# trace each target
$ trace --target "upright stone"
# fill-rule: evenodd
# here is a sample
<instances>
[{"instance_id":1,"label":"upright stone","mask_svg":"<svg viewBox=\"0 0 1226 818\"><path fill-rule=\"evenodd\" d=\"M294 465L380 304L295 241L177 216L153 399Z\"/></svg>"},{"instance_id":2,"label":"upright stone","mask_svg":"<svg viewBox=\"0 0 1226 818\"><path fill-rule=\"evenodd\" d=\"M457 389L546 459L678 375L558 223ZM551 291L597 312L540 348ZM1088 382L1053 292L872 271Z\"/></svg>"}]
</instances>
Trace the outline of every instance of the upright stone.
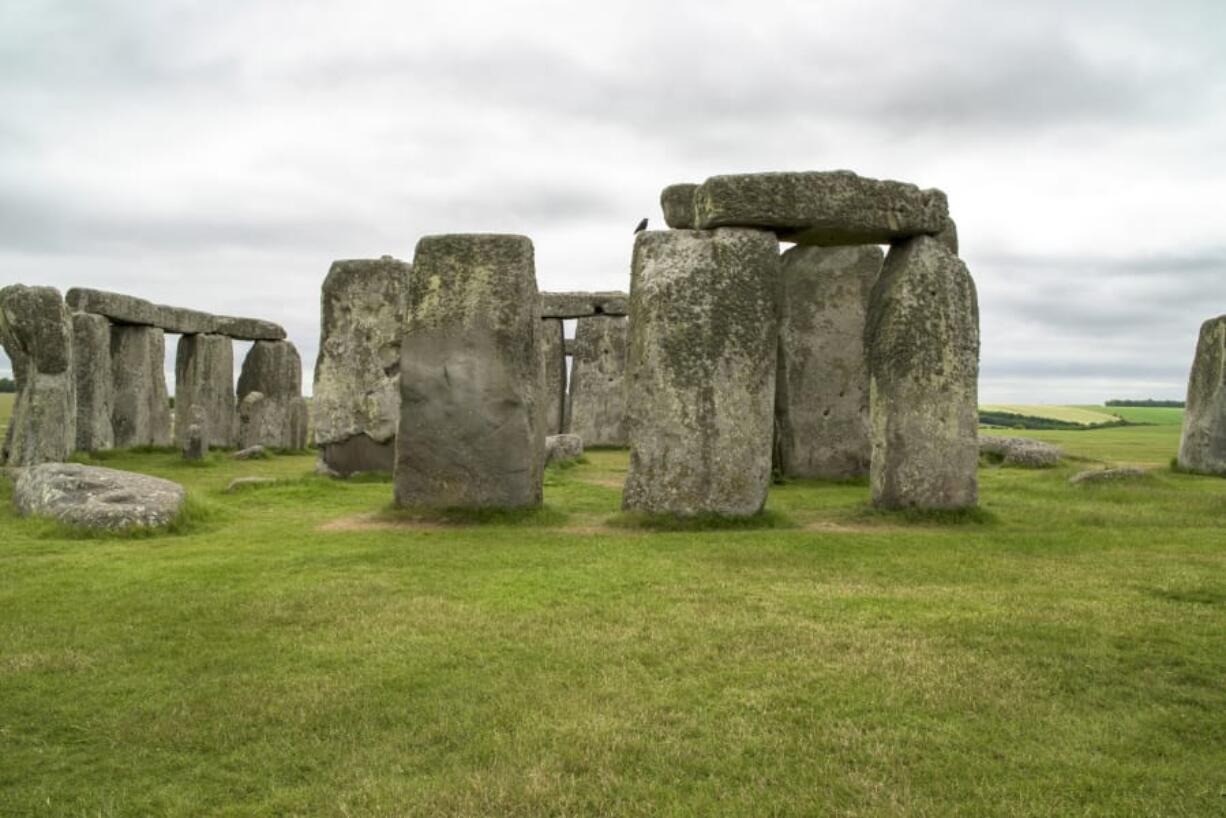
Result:
<instances>
[{"instance_id":1,"label":"upright stone","mask_svg":"<svg viewBox=\"0 0 1226 818\"><path fill-rule=\"evenodd\" d=\"M779 353L775 410L775 465L785 477L840 479L868 476L871 455L868 382L863 341L869 296L882 267L884 255L877 245L831 248L797 246L782 254L782 288Z\"/></svg>"},{"instance_id":2,"label":"upright stone","mask_svg":"<svg viewBox=\"0 0 1226 818\"><path fill-rule=\"evenodd\" d=\"M76 434L75 374L73 364L73 332L71 319L60 293L54 288L13 285L0 289L0 340L12 364L17 388L16 398L0 455L0 464L21 467L66 460L73 450Z\"/></svg>"},{"instance_id":3,"label":"upright stone","mask_svg":"<svg viewBox=\"0 0 1226 818\"><path fill-rule=\"evenodd\" d=\"M565 357L564 325L560 319L541 319L538 338L542 371L543 396L541 408L545 414L544 428L547 435L558 435L563 430L565 404L567 389L567 375Z\"/></svg>"},{"instance_id":4,"label":"upright stone","mask_svg":"<svg viewBox=\"0 0 1226 818\"><path fill-rule=\"evenodd\" d=\"M184 459L191 461L203 461L208 454L210 433L209 426L209 419L207 413L202 405L197 404L192 406L189 413L180 413L176 410L177 418L181 419L182 424L185 428L185 432L180 438L180 445ZM179 427L178 421L175 428Z\"/></svg>"},{"instance_id":5,"label":"upright stone","mask_svg":"<svg viewBox=\"0 0 1226 818\"><path fill-rule=\"evenodd\" d=\"M234 446L237 429L234 383L233 343L229 337L211 334L181 335L178 344L176 358L176 415L175 434L176 443L181 447L187 444L193 409L199 407L204 413L209 447L228 448Z\"/></svg>"},{"instance_id":6,"label":"upright stone","mask_svg":"<svg viewBox=\"0 0 1226 818\"><path fill-rule=\"evenodd\" d=\"M626 446L625 416L626 410L625 375L627 348L628 317L594 316L577 320L570 393L571 405L568 433L579 435L587 448L603 446Z\"/></svg>"},{"instance_id":7,"label":"upright stone","mask_svg":"<svg viewBox=\"0 0 1226 818\"><path fill-rule=\"evenodd\" d=\"M770 480L778 331L779 251L773 234L751 229L721 229L713 231L650 231L637 235L632 265L630 336L626 375L627 427L631 450L623 500L623 509L679 515L713 514L746 517L762 510Z\"/></svg>"},{"instance_id":8,"label":"upright stone","mask_svg":"<svg viewBox=\"0 0 1226 818\"><path fill-rule=\"evenodd\" d=\"M165 360L164 332L161 328L133 325L113 325L111 332L111 371L114 388L112 419L115 447L171 446L171 420L164 368Z\"/></svg>"},{"instance_id":9,"label":"upright stone","mask_svg":"<svg viewBox=\"0 0 1226 818\"><path fill-rule=\"evenodd\" d=\"M255 446L294 450L305 448L307 441L307 409L301 391L302 370L300 357L294 345L288 341L256 341L244 360L238 383L239 416L238 446L243 449Z\"/></svg>"},{"instance_id":10,"label":"upright stone","mask_svg":"<svg viewBox=\"0 0 1226 818\"><path fill-rule=\"evenodd\" d=\"M544 451L543 413L538 405L543 391L537 336L541 327L532 242L526 236L466 234L424 237L417 245L410 291L410 312L401 349L401 410L394 481L396 502L401 506L434 508L532 507L541 503Z\"/></svg>"},{"instance_id":11,"label":"upright stone","mask_svg":"<svg viewBox=\"0 0 1226 818\"><path fill-rule=\"evenodd\" d=\"M882 508L957 509L977 504L978 427L977 394L979 338L977 297L974 283L966 267L940 240L923 236L894 246L887 256L881 274L871 296L865 336L869 370L872 453L871 480L873 503Z\"/></svg>"},{"instance_id":12,"label":"upright stone","mask_svg":"<svg viewBox=\"0 0 1226 818\"><path fill-rule=\"evenodd\" d=\"M321 290L321 338L314 376L313 412L315 423L315 440L326 468L344 476L357 472L392 472L395 458L394 440L399 419L399 399L400 336L405 322L411 265L388 256L375 260L350 260L333 262Z\"/></svg>"},{"instance_id":13,"label":"upright stone","mask_svg":"<svg viewBox=\"0 0 1226 818\"><path fill-rule=\"evenodd\" d=\"M690 183L668 185L662 192L660 202L666 224L672 229L693 229L695 217L694 198L699 185Z\"/></svg>"},{"instance_id":14,"label":"upright stone","mask_svg":"<svg viewBox=\"0 0 1226 818\"><path fill-rule=\"evenodd\" d=\"M1178 461L1181 468L1194 472L1226 476L1226 314L1206 321L1201 326L1196 352L1190 374Z\"/></svg>"},{"instance_id":15,"label":"upright stone","mask_svg":"<svg viewBox=\"0 0 1226 818\"><path fill-rule=\"evenodd\" d=\"M74 313L72 317L76 400L77 404L75 449L86 452L108 450L114 447L112 416L114 390L111 365L111 324L104 316L87 313Z\"/></svg>"}]
</instances>

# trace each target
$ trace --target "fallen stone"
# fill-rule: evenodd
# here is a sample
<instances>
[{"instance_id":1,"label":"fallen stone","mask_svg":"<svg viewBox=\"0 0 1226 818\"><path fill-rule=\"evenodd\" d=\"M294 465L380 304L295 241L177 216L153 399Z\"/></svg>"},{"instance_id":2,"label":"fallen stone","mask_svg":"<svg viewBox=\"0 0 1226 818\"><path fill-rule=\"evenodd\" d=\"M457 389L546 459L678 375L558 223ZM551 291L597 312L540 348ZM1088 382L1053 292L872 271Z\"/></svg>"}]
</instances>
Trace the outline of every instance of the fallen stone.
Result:
<instances>
[{"instance_id":1,"label":"fallen stone","mask_svg":"<svg viewBox=\"0 0 1226 818\"><path fill-rule=\"evenodd\" d=\"M284 329L270 322L254 319L219 316L195 310L157 304L132 296L86 288L74 288L69 290L65 298L72 311L103 315L115 323L157 327L166 332L181 334L218 334L241 340L279 340L286 337Z\"/></svg>"},{"instance_id":2,"label":"fallen stone","mask_svg":"<svg viewBox=\"0 0 1226 818\"><path fill-rule=\"evenodd\" d=\"M588 447L605 446L625 447L628 443L625 427L626 400L625 377L629 317L613 316L592 316L578 319L571 372L569 432L581 437Z\"/></svg>"},{"instance_id":3,"label":"fallen stone","mask_svg":"<svg viewBox=\"0 0 1226 818\"><path fill-rule=\"evenodd\" d=\"M407 315L407 302L411 265L386 255L382 259L334 261L322 286L321 344L315 367L313 405L315 442L321 447L323 460L331 469L343 473L393 470L394 440L399 419L399 340Z\"/></svg>"},{"instance_id":4,"label":"fallen stone","mask_svg":"<svg viewBox=\"0 0 1226 818\"><path fill-rule=\"evenodd\" d=\"M712 231L647 231L637 235L632 264L632 314L626 375L627 429L631 449L622 507L626 510L683 515L753 516L762 510L770 480L778 332L779 254L774 235L750 229L723 229Z\"/></svg>"},{"instance_id":5,"label":"fallen stone","mask_svg":"<svg viewBox=\"0 0 1226 818\"><path fill-rule=\"evenodd\" d=\"M537 336L541 325L532 243L526 236L466 234L427 236L417 243L410 293L411 312L401 346L401 401L394 485L397 505L431 508L533 507L541 504L544 451L541 370Z\"/></svg>"},{"instance_id":6,"label":"fallen stone","mask_svg":"<svg viewBox=\"0 0 1226 818\"><path fill-rule=\"evenodd\" d=\"M936 189L924 190L907 183L861 177L847 170L726 175L708 178L695 193L695 225L702 229L729 226L754 227L775 232L781 240L803 244L831 246L892 243L918 235L938 233L946 227L948 204L944 193Z\"/></svg>"},{"instance_id":7,"label":"fallen stone","mask_svg":"<svg viewBox=\"0 0 1226 818\"><path fill-rule=\"evenodd\" d=\"M661 192L660 203L667 226L674 229L693 229L695 225L695 218L694 197L699 185L690 183L683 183L670 185Z\"/></svg>"},{"instance_id":8,"label":"fallen stone","mask_svg":"<svg viewBox=\"0 0 1226 818\"><path fill-rule=\"evenodd\" d=\"M238 382L238 446L245 449L256 445L279 449L296 450L305 448L307 440L307 413L305 401L301 395L302 362L294 345L287 341L256 341L245 358Z\"/></svg>"},{"instance_id":9,"label":"fallen stone","mask_svg":"<svg viewBox=\"0 0 1226 818\"><path fill-rule=\"evenodd\" d=\"M572 319L595 315L629 315L629 301L626 293L617 291L605 292L549 292L540 294L540 318Z\"/></svg>"},{"instance_id":10,"label":"fallen stone","mask_svg":"<svg viewBox=\"0 0 1226 818\"><path fill-rule=\"evenodd\" d=\"M53 288L12 285L0 290L0 340L12 364L17 390L0 457L0 462L13 466L27 466L65 460L73 450L76 438L76 405L72 323L60 293Z\"/></svg>"},{"instance_id":11,"label":"fallen stone","mask_svg":"<svg viewBox=\"0 0 1226 818\"><path fill-rule=\"evenodd\" d=\"M71 463L56 463L25 468L16 482L13 495L15 504L21 514L52 518L68 525L94 529L119 530L137 527L156 527L172 523L180 512L186 496L183 487L174 482L137 473Z\"/></svg>"},{"instance_id":12,"label":"fallen stone","mask_svg":"<svg viewBox=\"0 0 1226 818\"><path fill-rule=\"evenodd\" d=\"M1059 465L1062 455L1062 449L1057 446L1033 439L1001 436L982 436L978 437L980 453L1000 457L1002 466L1025 468L1047 468Z\"/></svg>"},{"instance_id":13,"label":"fallen stone","mask_svg":"<svg viewBox=\"0 0 1226 818\"><path fill-rule=\"evenodd\" d=\"M225 489L225 493L232 493L251 488L263 486L274 485L278 482L275 478L252 476L236 478L230 481Z\"/></svg>"},{"instance_id":14,"label":"fallen stone","mask_svg":"<svg viewBox=\"0 0 1226 818\"><path fill-rule=\"evenodd\" d=\"M541 404L545 413L544 430L549 434L556 434L562 431L565 418L565 405L567 394L567 374L564 350L565 346L563 321L557 319L542 319L538 337L542 372L542 383L544 391Z\"/></svg>"},{"instance_id":15,"label":"fallen stone","mask_svg":"<svg viewBox=\"0 0 1226 818\"><path fill-rule=\"evenodd\" d=\"M86 313L74 313L71 317L73 328L73 349L77 411L75 447L77 451L90 452L108 450L114 446L112 419L114 388L111 369L111 323L101 315Z\"/></svg>"},{"instance_id":16,"label":"fallen stone","mask_svg":"<svg viewBox=\"0 0 1226 818\"><path fill-rule=\"evenodd\" d=\"M171 446L171 418L164 370L165 358L164 334L162 329L150 326L118 325L111 327L111 369L113 385L112 422L115 447Z\"/></svg>"},{"instance_id":17,"label":"fallen stone","mask_svg":"<svg viewBox=\"0 0 1226 818\"><path fill-rule=\"evenodd\" d=\"M1114 468L1087 470L1079 473L1070 478L1069 483L1074 484L1095 484L1100 483L1123 482L1146 477L1150 475L1145 469L1126 467L1124 468Z\"/></svg>"},{"instance_id":18,"label":"fallen stone","mask_svg":"<svg viewBox=\"0 0 1226 818\"><path fill-rule=\"evenodd\" d=\"M955 509L971 507L977 504L978 428L977 386L979 341L977 299L974 283L964 263L933 237L920 237L895 245L887 256L881 274L871 296L865 336L870 383L871 481L873 504L883 508Z\"/></svg>"},{"instance_id":19,"label":"fallen stone","mask_svg":"<svg viewBox=\"0 0 1226 818\"><path fill-rule=\"evenodd\" d=\"M193 411L198 408L203 412L208 437L206 446L228 448L234 445L237 428L234 381L233 342L228 336L209 334L180 336L176 354L176 417L194 418ZM186 446L190 423L175 424L176 443L181 447Z\"/></svg>"},{"instance_id":20,"label":"fallen stone","mask_svg":"<svg viewBox=\"0 0 1226 818\"><path fill-rule=\"evenodd\" d=\"M548 435L545 439L545 461L546 465L558 462L572 461L582 457L584 450L584 442L580 436L573 434Z\"/></svg>"},{"instance_id":21,"label":"fallen stone","mask_svg":"<svg viewBox=\"0 0 1226 818\"><path fill-rule=\"evenodd\" d=\"M833 248L798 246L787 251L781 257L783 289L780 311L779 359L775 403L775 466L784 476L801 478L844 479L863 477L869 474L871 453L868 382L863 340L869 297L885 257L876 245Z\"/></svg>"},{"instance_id":22,"label":"fallen stone","mask_svg":"<svg viewBox=\"0 0 1226 818\"><path fill-rule=\"evenodd\" d=\"M258 445L241 449L231 455L232 459L237 460L244 460L263 459L268 456L265 447Z\"/></svg>"},{"instance_id":23,"label":"fallen stone","mask_svg":"<svg viewBox=\"0 0 1226 818\"><path fill-rule=\"evenodd\" d=\"M184 459L190 461L202 461L208 456L210 435L209 420L203 406L198 405L191 407L190 414L183 417L190 417L190 423L187 424L185 433L181 439L181 448Z\"/></svg>"},{"instance_id":24,"label":"fallen stone","mask_svg":"<svg viewBox=\"0 0 1226 818\"><path fill-rule=\"evenodd\" d=\"M1226 476L1226 314L1206 321L1201 326L1194 360L1190 372L1178 458L1179 468L1196 473Z\"/></svg>"}]
</instances>

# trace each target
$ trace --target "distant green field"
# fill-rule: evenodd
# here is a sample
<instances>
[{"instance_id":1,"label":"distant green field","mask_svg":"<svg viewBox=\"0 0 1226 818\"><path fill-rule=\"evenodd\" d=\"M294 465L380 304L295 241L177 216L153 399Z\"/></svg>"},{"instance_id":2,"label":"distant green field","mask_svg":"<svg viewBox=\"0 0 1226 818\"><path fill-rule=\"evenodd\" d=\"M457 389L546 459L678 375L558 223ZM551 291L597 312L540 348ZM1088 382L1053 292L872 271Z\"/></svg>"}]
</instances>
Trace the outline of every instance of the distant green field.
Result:
<instances>
[{"instance_id":1,"label":"distant green field","mask_svg":"<svg viewBox=\"0 0 1226 818\"><path fill-rule=\"evenodd\" d=\"M1088 426L1114 422L1117 418L1104 407L1008 404L981 405L981 411L1001 412L1034 417L1048 418L1069 423L1074 423Z\"/></svg>"},{"instance_id":2,"label":"distant green field","mask_svg":"<svg viewBox=\"0 0 1226 818\"><path fill-rule=\"evenodd\" d=\"M1184 410L1180 408L1162 407L1113 407L1091 406L1079 406L1075 408L1111 413L1130 422L1137 423L1178 426L1182 425Z\"/></svg>"}]
</instances>

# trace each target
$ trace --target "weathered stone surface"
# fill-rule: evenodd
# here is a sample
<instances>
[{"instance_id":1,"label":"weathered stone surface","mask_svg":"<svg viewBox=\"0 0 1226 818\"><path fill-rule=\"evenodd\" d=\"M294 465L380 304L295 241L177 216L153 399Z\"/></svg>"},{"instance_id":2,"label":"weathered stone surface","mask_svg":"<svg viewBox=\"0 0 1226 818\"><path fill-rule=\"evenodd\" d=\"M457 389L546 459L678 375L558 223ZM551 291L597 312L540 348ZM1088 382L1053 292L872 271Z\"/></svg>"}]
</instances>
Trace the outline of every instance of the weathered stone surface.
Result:
<instances>
[{"instance_id":1,"label":"weathered stone surface","mask_svg":"<svg viewBox=\"0 0 1226 818\"><path fill-rule=\"evenodd\" d=\"M17 393L0 456L0 461L16 467L66 460L73 450L76 436L76 411L72 323L60 293L54 288L13 285L0 289L0 340L12 364Z\"/></svg>"},{"instance_id":2,"label":"weathered stone surface","mask_svg":"<svg viewBox=\"0 0 1226 818\"><path fill-rule=\"evenodd\" d=\"M724 175L708 178L695 193L695 226L704 229L726 226L743 226L775 231L781 240L812 245L857 245L890 243L918 235L939 233L946 225L948 206L944 192L934 189L924 190L907 183L861 177L847 170Z\"/></svg>"},{"instance_id":3,"label":"weathered stone surface","mask_svg":"<svg viewBox=\"0 0 1226 818\"><path fill-rule=\"evenodd\" d=\"M690 183L683 183L670 185L661 192L660 202L665 221L668 227L675 229L693 229L695 225L695 217L694 198L699 185Z\"/></svg>"},{"instance_id":4,"label":"weathered stone surface","mask_svg":"<svg viewBox=\"0 0 1226 818\"><path fill-rule=\"evenodd\" d=\"M531 507L541 503L544 453L541 371L537 337L541 325L532 242L524 236L466 234L423 237L417 245L410 291L410 314L401 349L401 412L394 479L396 503L412 507Z\"/></svg>"},{"instance_id":5,"label":"weathered stone surface","mask_svg":"<svg viewBox=\"0 0 1226 818\"><path fill-rule=\"evenodd\" d=\"M330 468L343 474L373 471L391 471L394 460L394 439L399 419L399 344L407 314L407 302L411 265L387 256L380 259L337 261L332 264L321 290L321 341L314 374L313 408L316 443L321 446L323 460Z\"/></svg>"},{"instance_id":6,"label":"weathered stone surface","mask_svg":"<svg viewBox=\"0 0 1226 818\"><path fill-rule=\"evenodd\" d=\"M545 414L544 429L547 434L556 434L561 432L563 428L567 387L567 374L564 350L565 344L563 322L557 319L542 319L538 337L542 374L543 394L541 407Z\"/></svg>"},{"instance_id":7,"label":"weathered stone surface","mask_svg":"<svg viewBox=\"0 0 1226 818\"><path fill-rule=\"evenodd\" d=\"M74 311L92 313L102 315L117 323L156 326L159 320L158 306L144 299L110 292L84 288L72 288L67 291L65 299L69 307Z\"/></svg>"},{"instance_id":8,"label":"weathered stone surface","mask_svg":"<svg viewBox=\"0 0 1226 818\"><path fill-rule=\"evenodd\" d=\"M540 317L545 318L572 319L595 315L629 315L629 303L627 293L618 291L605 291L603 292L548 292L540 294Z\"/></svg>"},{"instance_id":9,"label":"weathered stone surface","mask_svg":"<svg viewBox=\"0 0 1226 818\"><path fill-rule=\"evenodd\" d=\"M265 447L258 445L243 448L231 455L231 458L235 460L243 460L262 459L266 457L267 453Z\"/></svg>"},{"instance_id":10,"label":"weathered stone surface","mask_svg":"<svg viewBox=\"0 0 1226 818\"><path fill-rule=\"evenodd\" d=\"M307 440L307 413L305 401L301 395L302 370L300 357L294 345L287 341L256 341L244 361L238 383L238 444L241 449L258 445L273 448L297 450L305 447Z\"/></svg>"},{"instance_id":11,"label":"weathered stone surface","mask_svg":"<svg viewBox=\"0 0 1226 818\"><path fill-rule=\"evenodd\" d=\"M1047 468L1059 465L1063 453L1060 447L1033 439L998 436L979 436L979 450L981 454L992 455L1001 458L1001 465L1022 468Z\"/></svg>"},{"instance_id":12,"label":"weathered stone surface","mask_svg":"<svg viewBox=\"0 0 1226 818\"><path fill-rule=\"evenodd\" d=\"M1117 468L1095 469L1080 472L1069 479L1070 484L1093 484L1125 482L1143 479L1149 476L1149 472L1144 469L1131 467Z\"/></svg>"},{"instance_id":13,"label":"weathered stone surface","mask_svg":"<svg viewBox=\"0 0 1226 818\"><path fill-rule=\"evenodd\" d=\"M945 227L938 233L934 237L955 255L959 254L959 244L956 224L952 218L946 220Z\"/></svg>"},{"instance_id":14,"label":"weathered stone surface","mask_svg":"<svg viewBox=\"0 0 1226 818\"><path fill-rule=\"evenodd\" d=\"M117 530L138 527L155 527L171 523L180 512L185 498L184 487L170 481L136 473L70 463L54 463L25 468L16 481L13 494L15 505L21 514L48 517L69 525L97 529Z\"/></svg>"},{"instance_id":15,"label":"weathered stone surface","mask_svg":"<svg viewBox=\"0 0 1226 818\"><path fill-rule=\"evenodd\" d=\"M234 382L233 343L229 336L203 334L180 336L176 356L176 418L190 419L195 408L201 408L205 416L209 447L227 448L234 445L237 429ZM190 422L175 423L175 441L181 448L186 444Z\"/></svg>"},{"instance_id":16,"label":"weathered stone surface","mask_svg":"<svg viewBox=\"0 0 1226 818\"><path fill-rule=\"evenodd\" d=\"M1180 468L1193 472L1226 476L1226 314L1206 321L1201 325L1195 356L1190 373L1178 461Z\"/></svg>"},{"instance_id":17,"label":"weathered stone surface","mask_svg":"<svg viewBox=\"0 0 1226 818\"><path fill-rule=\"evenodd\" d=\"M73 288L67 292L66 301L74 311L103 315L116 323L159 327L166 332L185 334L219 334L242 340L279 340L286 337L284 329L273 323L256 319L217 316L200 311L152 303L144 299L112 292L83 288Z\"/></svg>"},{"instance_id":18,"label":"weathered stone surface","mask_svg":"<svg viewBox=\"0 0 1226 818\"><path fill-rule=\"evenodd\" d=\"M892 247L871 297L865 337L870 381L870 409L872 445L871 485L874 505L885 508L955 509L977 504L978 426L977 380L979 343L977 298L974 283L965 265L933 237L919 237Z\"/></svg>"},{"instance_id":19,"label":"weathered stone surface","mask_svg":"<svg viewBox=\"0 0 1226 818\"><path fill-rule=\"evenodd\" d=\"M287 336L286 331L279 325L269 321L251 318L240 318L228 316L215 316L211 332L222 335L238 340L257 341L275 341L284 340Z\"/></svg>"},{"instance_id":20,"label":"weathered stone surface","mask_svg":"<svg viewBox=\"0 0 1226 818\"><path fill-rule=\"evenodd\" d=\"M158 327L117 324L111 328L111 368L114 391L112 409L112 423L115 447L171 446L171 419L164 367L165 361L164 332Z\"/></svg>"},{"instance_id":21,"label":"weathered stone surface","mask_svg":"<svg viewBox=\"0 0 1226 818\"><path fill-rule=\"evenodd\" d=\"M780 309L779 354L775 408L775 464L784 476L804 478L843 479L867 476L871 457L868 380L863 341L869 296L882 267L884 255L876 245L832 248L797 246L782 254L782 295Z\"/></svg>"},{"instance_id":22,"label":"weathered stone surface","mask_svg":"<svg viewBox=\"0 0 1226 818\"><path fill-rule=\"evenodd\" d=\"M573 356L574 352L574 338L569 338L563 340L563 350L564 356Z\"/></svg>"},{"instance_id":23,"label":"weathered stone surface","mask_svg":"<svg viewBox=\"0 0 1226 818\"><path fill-rule=\"evenodd\" d=\"M199 405L194 405L187 414L177 412L179 418L184 419L186 427L183 435L179 438L182 454L185 459L191 461L203 461L208 454L210 433L208 417L203 406ZM179 430L176 423L176 432Z\"/></svg>"},{"instance_id":24,"label":"weathered stone surface","mask_svg":"<svg viewBox=\"0 0 1226 818\"><path fill-rule=\"evenodd\" d=\"M770 480L778 330L779 252L772 234L750 229L722 229L713 231L654 231L637 234L632 265L630 340L627 367L627 430L632 451L623 500L623 509L683 515L710 513L729 516L750 516L762 510Z\"/></svg>"},{"instance_id":25,"label":"weathered stone surface","mask_svg":"<svg viewBox=\"0 0 1226 818\"><path fill-rule=\"evenodd\" d=\"M584 441L580 436L573 434L548 435L545 439L545 459L546 465L558 462L574 460L582 456L584 451Z\"/></svg>"},{"instance_id":26,"label":"weathered stone surface","mask_svg":"<svg viewBox=\"0 0 1226 818\"><path fill-rule=\"evenodd\" d=\"M620 316L593 316L579 319L577 323L571 374L569 432L580 436L588 447L628 445L625 424L626 403L625 374L629 318Z\"/></svg>"},{"instance_id":27,"label":"weathered stone surface","mask_svg":"<svg viewBox=\"0 0 1226 818\"><path fill-rule=\"evenodd\" d=\"M250 476L232 479L227 485L224 493L234 493L245 490L262 487L276 485L278 481L274 478L255 476Z\"/></svg>"},{"instance_id":28,"label":"weathered stone surface","mask_svg":"<svg viewBox=\"0 0 1226 818\"><path fill-rule=\"evenodd\" d=\"M111 342L111 324L104 316L87 313L74 313L71 317L73 329L73 348L77 413L75 449L87 452L109 450L115 445L112 425L113 385L110 350Z\"/></svg>"}]
</instances>

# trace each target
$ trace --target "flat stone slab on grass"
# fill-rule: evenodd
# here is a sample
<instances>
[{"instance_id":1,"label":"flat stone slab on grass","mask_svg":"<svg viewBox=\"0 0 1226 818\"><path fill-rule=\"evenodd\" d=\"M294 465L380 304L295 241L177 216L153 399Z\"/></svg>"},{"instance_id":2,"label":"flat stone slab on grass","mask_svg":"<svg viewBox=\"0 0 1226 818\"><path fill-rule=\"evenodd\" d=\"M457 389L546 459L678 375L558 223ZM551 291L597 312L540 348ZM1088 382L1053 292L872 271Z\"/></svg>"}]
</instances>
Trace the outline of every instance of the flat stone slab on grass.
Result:
<instances>
[{"instance_id":1,"label":"flat stone slab on grass","mask_svg":"<svg viewBox=\"0 0 1226 818\"><path fill-rule=\"evenodd\" d=\"M155 527L170 524L181 511L186 495L182 486L171 481L137 473L71 463L53 463L24 468L17 479L14 489L14 503L21 514L51 518L72 526L94 529L117 530L140 527Z\"/></svg>"},{"instance_id":2,"label":"flat stone slab on grass","mask_svg":"<svg viewBox=\"0 0 1226 818\"><path fill-rule=\"evenodd\" d=\"M1069 479L1070 484L1093 484L1123 482L1147 477L1150 473L1144 469L1132 467L1097 469L1080 472Z\"/></svg>"},{"instance_id":3,"label":"flat stone slab on grass","mask_svg":"<svg viewBox=\"0 0 1226 818\"><path fill-rule=\"evenodd\" d=\"M979 436L979 449L981 454L997 455L1003 458L1001 465L1025 468L1046 468L1058 465L1063 453L1060 447L1034 439L998 436Z\"/></svg>"},{"instance_id":4,"label":"flat stone slab on grass","mask_svg":"<svg viewBox=\"0 0 1226 818\"><path fill-rule=\"evenodd\" d=\"M595 315L629 315L629 299L627 293L619 291L604 291L602 292L540 292L541 318L573 319Z\"/></svg>"},{"instance_id":5,"label":"flat stone slab on grass","mask_svg":"<svg viewBox=\"0 0 1226 818\"><path fill-rule=\"evenodd\" d=\"M711 176L694 193L695 226L701 230L727 226L753 227L773 231L783 241L824 246L882 244L925 234L935 235L946 228L949 207L944 193L935 189L924 190L912 184L862 177L847 170L831 171L783 172Z\"/></svg>"}]
</instances>

